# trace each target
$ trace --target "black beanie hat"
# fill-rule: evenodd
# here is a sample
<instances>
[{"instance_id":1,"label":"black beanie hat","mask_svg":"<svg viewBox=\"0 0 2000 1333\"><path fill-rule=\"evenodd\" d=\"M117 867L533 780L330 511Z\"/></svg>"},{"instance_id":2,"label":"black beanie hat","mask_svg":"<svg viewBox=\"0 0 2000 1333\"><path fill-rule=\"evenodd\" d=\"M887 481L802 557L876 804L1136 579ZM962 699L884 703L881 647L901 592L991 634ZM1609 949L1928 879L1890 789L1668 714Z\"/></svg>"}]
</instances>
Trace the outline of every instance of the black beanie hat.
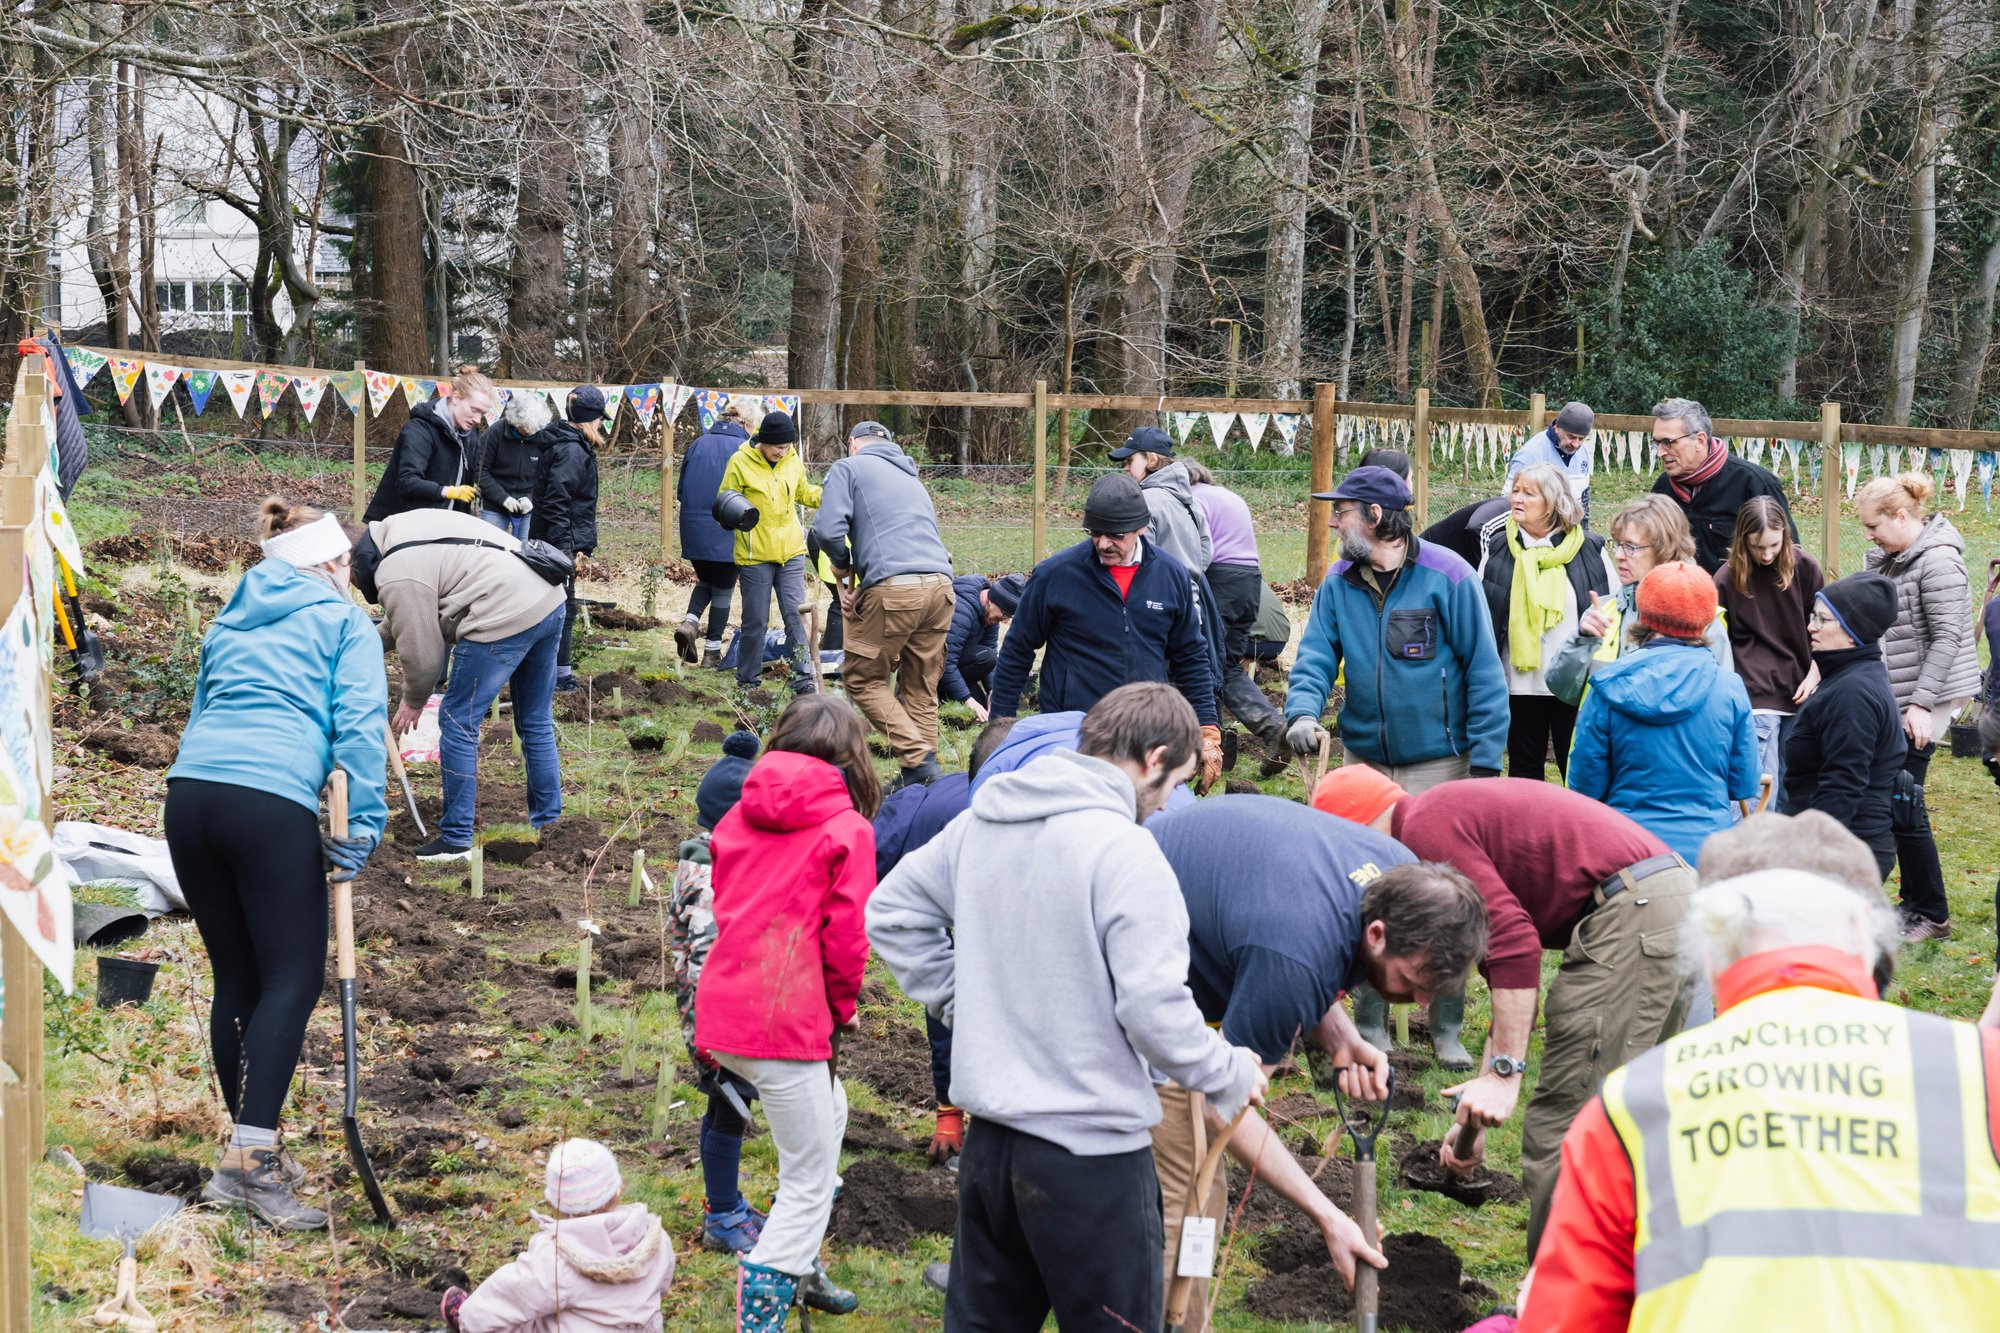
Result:
<instances>
[{"instance_id":1,"label":"black beanie hat","mask_svg":"<svg viewBox=\"0 0 2000 1333\"><path fill-rule=\"evenodd\" d=\"M1122 471L1101 476L1091 487L1084 506L1083 525L1086 532L1125 534L1145 528L1150 523L1150 511L1139 483Z\"/></svg>"},{"instance_id":2,"label":"black beanie hat","mask_svg":"<svg viewBox=\"0 0 2000 1333\"><path fill-rule=\"evenodd\" d=\"M696 796L698 824L711 831L740 799L742 787L761 744L755 733L739 730L728 735L723 742L723 754L702 777Z\"/></svg>"},{"instance_id":3,"label":"black beanie hat","mask_svg":"<svg viewBox=\"0 0 2000 1333\"><path fill-rule=\"evenodd\" d=\"M795 444L798 437L796 425L790 415L783 411L772 411L764 416L752 441L757 444Z\"/></svg>"},{"instance_id":4,"label":"black beanie hat","mask_svg":"<svg viewBox=\"0 0 2000 1333\"><path fill-rule=\"evenodd\" d=\"M1842 578L1823 588L1818 598L1826 603L1842 626L1859 646L1874 645L1895 622L1899 611L1899 597L1896 585L1891 579L1873 572L1864 572Z\"/></svg>"}]
</instances>

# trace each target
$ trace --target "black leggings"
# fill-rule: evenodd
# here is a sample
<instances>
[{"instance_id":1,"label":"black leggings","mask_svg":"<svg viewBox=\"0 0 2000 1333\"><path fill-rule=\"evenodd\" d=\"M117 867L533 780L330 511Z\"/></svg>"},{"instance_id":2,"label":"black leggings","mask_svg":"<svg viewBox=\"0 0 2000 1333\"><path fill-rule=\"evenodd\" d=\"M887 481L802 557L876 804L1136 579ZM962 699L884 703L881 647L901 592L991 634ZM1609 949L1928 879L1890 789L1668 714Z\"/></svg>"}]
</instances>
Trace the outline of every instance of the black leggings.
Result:
<instances>
[{"instance_id":1,"label":"black leggings","mask_svg":"<svg viewBox=\"0 0 2000 1333\"><path fill-rule=\"evenodd\" d=\"M1508 740L1508 776L1543 782L1548 755L1553 744L1559 776L1566 780L1566 770L1578 709L1557 698L1545 695L1513 694L1510 698L1510 722Z\"/></svg>"},{"instance_id":2,"label":"black leggings","mask_svg":"<svg viewBox=\"0 0 2000 1333\"><path fill-rule=\"evenodd\" d=\"M1904 915L1941 923L1949 920L1949 907L1939 853L1928 816L1924 788L1928 767L1936 752L1936 742L1919 749L1907 749L1903 769L1913 781L1899 785L1895 807L1894 833L1897 857L1901 867L1900 902Z\"/></svg>"},{"instance_id":3,"label":"black leggings","mask_svg":"<svg viewBox=\"0 0 2000 1333\"><path fill-rule=\"evenodd\" d=\"M214 1064L225 1102L237 1125L274 1130L299 1059L309 1016L323 989L328 943L328 898L317 813L283 797L232 784L180 777L169 782L164 827L175 871L208 953L214 981L210 1034Z\"/></svg>"}]
</instances>

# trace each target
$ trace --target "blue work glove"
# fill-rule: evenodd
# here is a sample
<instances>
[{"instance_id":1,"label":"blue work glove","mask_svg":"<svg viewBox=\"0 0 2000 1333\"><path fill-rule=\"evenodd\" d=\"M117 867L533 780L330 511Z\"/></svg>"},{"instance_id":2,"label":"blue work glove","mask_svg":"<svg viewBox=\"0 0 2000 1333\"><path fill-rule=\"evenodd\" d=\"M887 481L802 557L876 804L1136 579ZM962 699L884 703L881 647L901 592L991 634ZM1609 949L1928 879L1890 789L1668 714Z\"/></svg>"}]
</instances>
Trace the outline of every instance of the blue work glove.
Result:
<instances>
[{"instance_id":1,"label":"blue work glove","mask_svg":"<svg viewBox=\"0 0 2000 1333\"><path fill-rule=\"evenodd\" d=\"M352 881L362 869L379 842L379 837L370 835L344 838L336 838L329 835L322 838L323 853L330 876L336 882Z\"/></svg>"}]
</instances>

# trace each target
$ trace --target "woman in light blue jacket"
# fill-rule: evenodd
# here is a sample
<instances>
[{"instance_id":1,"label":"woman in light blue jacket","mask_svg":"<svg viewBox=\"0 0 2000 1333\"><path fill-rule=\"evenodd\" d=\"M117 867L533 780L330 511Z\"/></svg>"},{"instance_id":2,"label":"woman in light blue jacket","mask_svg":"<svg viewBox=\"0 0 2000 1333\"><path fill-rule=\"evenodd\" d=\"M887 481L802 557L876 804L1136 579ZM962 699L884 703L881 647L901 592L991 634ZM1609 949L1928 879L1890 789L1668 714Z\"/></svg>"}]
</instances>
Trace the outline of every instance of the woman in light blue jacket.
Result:
<instances>
[{"instance_id":1,"label":"woman in light blue jacket","mask_svg":"<svg viewBox=\"0 0 2000 1333\"><path fill-rule=\"evenodd\" d=\"M1750 700L1740 677L1721 666L1702 639L1719 608L1713 578L1691 562L1675 562L1657 567L1640 582L1636 598L1641 641L1593 673L1578 719L1567 775L1568 786L1633 818L1693 865L1707 836L1732 824L1730 801L1757 796L1760 767Z\"/></svg>"},{"instance_id":2,"label":"woman in light blue jacket","mask_svg":"<svg viewBox=\"0 0 2000 1333\"><path fill-rule=\"evenodd\" d=\"M296 1068L308 1018L323 988L328 934L327 871L344 880L358 874L383 832L387 687L380 641L366 615L348 596L350 540L335 517L273 497L261 508L264 560L247 573L205 637L190 720L168 779L165 830L175 871L208 953L214 980L210 1033L214 1064L235 1128L203 1195L213 1201L238 1205L283 1230L316 1230L327 1226L327 1213L298 1203L291 1190L304 1175L277 1140L279 1114ZM346 839L321 838L318 795L337 763L349 776L350 828Z\"/></svg>"}]
</instances>

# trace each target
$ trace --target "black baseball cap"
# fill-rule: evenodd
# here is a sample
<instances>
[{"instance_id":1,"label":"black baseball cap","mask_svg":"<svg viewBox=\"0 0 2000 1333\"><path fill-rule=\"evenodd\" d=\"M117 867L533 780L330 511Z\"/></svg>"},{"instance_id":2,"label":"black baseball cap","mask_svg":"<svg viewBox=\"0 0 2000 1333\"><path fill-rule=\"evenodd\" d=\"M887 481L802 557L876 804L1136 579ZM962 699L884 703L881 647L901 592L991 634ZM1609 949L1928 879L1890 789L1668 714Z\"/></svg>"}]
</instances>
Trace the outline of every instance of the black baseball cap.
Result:
<instances>
[{"instance_id":1,"label":"black baseball cap","mask_svg":"<svg viewBox=\"0 0 2000 1333\"><path fill-rule=\"evenodd\" d=\"M1163 429L1147 426L1134 430L1121 446L1111 451L1108 456L1113 460L1122 461L1140 452L1169 456L1174 455L1174 444L1170 435Z\"/></svg>"}]
</instances>

